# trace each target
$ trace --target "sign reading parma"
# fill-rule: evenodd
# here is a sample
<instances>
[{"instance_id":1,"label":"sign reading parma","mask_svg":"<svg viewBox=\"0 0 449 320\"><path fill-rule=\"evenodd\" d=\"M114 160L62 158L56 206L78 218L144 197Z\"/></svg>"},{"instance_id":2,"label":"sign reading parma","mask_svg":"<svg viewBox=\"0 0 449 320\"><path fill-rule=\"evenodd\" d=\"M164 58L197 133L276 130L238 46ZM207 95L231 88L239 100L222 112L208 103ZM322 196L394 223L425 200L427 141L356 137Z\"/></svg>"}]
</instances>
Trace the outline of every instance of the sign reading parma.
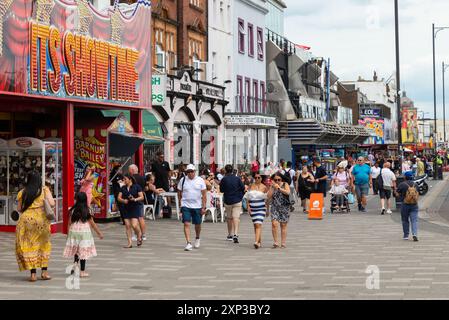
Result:
<instances>
[{"instance_id":1,"label":"sign reading parma","mask_svg":"<svg viewBox=\"0 0 449 320\"><path fill-rule=\"evenodd\" d=\"M42 96L50 96L60 100L67 99L74 99L143 108L151 106L150 90L151 82L151 48L150 35L146 33L151 17L150 0L140 0L125 14L120 11L119 6L112 7L104 13L98 13L87 0L8 0L0 2L0 92L12 92L25 95Z\"/></svg>"}]
</instances>

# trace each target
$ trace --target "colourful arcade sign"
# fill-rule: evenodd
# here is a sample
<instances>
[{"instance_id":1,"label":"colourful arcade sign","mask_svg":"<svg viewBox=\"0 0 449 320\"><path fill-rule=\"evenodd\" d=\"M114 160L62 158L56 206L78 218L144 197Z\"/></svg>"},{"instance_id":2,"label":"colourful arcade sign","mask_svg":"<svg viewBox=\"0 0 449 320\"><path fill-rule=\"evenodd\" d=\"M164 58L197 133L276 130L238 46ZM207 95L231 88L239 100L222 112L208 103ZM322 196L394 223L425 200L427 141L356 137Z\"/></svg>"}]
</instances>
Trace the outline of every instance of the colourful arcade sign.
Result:
<instances>
[{"instance_id":1,"label":"colourful arcade sign","mask_svg":"<svg viewBox=\"0 0 449 320\"><path fill-rule=\"evenodd\" d=\"M139 0L134 6L114 6L100 13L90 4L89 0L1 0L0 5L0 93L11 93L39 97L51 97L61 100L76 100L141 108L151 108L151 41L148 27L151 23L150 0Z\"/></svg>"}]
</instances>

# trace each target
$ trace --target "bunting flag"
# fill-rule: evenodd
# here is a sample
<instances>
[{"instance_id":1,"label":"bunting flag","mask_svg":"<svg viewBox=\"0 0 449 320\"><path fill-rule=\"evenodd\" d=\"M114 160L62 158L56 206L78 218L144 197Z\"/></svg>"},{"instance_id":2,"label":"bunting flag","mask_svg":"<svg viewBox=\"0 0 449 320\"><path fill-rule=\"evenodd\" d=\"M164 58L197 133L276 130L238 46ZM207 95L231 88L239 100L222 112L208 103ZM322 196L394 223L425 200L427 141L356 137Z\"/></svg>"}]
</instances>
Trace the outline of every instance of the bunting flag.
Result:
<instances>
[{"instance_id":1,"label":"bunting flag","mask_svg":"<svg viewBox=\"0 0 449 320\"><path fill-rule=\"evenodd\" d=\"M312 47L303 45L295 44L295 47L302 49L307 51L311 49L311 48Z\"/></svg>"}]
</instances>

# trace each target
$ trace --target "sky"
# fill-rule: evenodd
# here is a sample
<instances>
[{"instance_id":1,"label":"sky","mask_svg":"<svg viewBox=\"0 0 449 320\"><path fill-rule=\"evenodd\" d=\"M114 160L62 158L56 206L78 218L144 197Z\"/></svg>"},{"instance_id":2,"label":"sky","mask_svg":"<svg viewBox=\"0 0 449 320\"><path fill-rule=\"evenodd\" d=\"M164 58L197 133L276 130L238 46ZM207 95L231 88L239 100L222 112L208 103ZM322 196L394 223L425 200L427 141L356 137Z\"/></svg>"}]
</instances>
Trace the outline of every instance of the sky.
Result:
<instances>
[{"instance_id":1,"label":"sky","mask_svg":"<svg viewBox=\"0 0 449 320\"><path fill-rule=\"evenodd\" d=\"M378 77L388 79L395 71L394 0L285 0L287 7L285 14L285 36L294 43L310 46L314 55L331 59L331 70L342 80L355 80L360 76L365 79L372 79L373 72L377 71ZM405 91L419 109L429 113L424 117L433 117L432 27L432 22L437 26L449 26L449 0L399 0L399 19L401 90ZM438 32L436 45L437 118L442 118L442 62L449 64L449 29ZM449 67L446 72L446 101L449 108ZM449 120L449 110L445 112Z\"/></svg>"}]
</instances>

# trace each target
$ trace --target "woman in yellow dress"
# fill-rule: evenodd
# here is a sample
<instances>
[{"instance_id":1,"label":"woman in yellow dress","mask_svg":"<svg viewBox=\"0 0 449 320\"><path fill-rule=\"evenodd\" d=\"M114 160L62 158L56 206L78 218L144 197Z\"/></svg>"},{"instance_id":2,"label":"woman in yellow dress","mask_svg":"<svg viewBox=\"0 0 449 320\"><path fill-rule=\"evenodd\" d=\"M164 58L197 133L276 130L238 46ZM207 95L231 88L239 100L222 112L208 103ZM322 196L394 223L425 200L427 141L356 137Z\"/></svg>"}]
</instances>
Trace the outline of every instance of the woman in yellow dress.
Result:
<instances>
[{"instance_id":1,"label":"woman in yellow dress","mask_svg":"<svg viewBox=\"0 0 449 320\"><path fill-rule=\"evenodd\" d=\"M41 176L38 172L30 172L27 177L26 187L20 191L18 195L18 211L22 212L16 228L16 256L20 271L31 270L31 276L30 281L37 281L36 269L41 267L42 271L41 278L45 280L51 279L47 270L51 249L51 239L50 222L46 217L44 206L44 199L46 198L51 206L55 207L55 202L49 189L45 185L43 188Z\"/></svg>"}]
</instances>

